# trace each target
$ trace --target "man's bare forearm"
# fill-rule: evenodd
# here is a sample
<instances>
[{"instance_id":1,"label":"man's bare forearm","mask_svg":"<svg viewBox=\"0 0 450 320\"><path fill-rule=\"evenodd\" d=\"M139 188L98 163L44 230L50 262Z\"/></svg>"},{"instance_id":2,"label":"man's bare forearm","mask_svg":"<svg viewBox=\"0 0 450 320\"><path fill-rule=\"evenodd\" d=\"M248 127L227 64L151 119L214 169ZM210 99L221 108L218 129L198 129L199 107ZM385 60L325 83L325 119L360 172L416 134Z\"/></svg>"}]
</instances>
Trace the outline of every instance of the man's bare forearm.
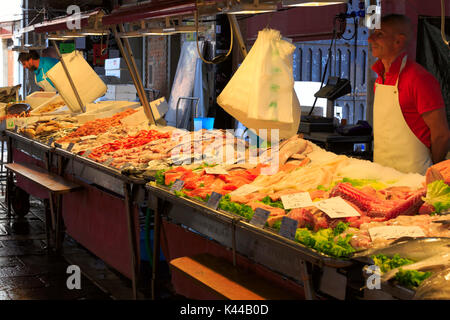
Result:
<instances>
[{"instance_id":1,"label":"man's bare forearm","mask_svg":"<svg viewBox=\"0 0 450 320\"><path fill-rule=\"evenodd\" d=\"M448 132L447 135L442 135L435 137L432 138L431 145L431 150L433 163L435 164L444 160L446 156L449 151L450 145L450 135Z\"/></svg>"}]
</instances>

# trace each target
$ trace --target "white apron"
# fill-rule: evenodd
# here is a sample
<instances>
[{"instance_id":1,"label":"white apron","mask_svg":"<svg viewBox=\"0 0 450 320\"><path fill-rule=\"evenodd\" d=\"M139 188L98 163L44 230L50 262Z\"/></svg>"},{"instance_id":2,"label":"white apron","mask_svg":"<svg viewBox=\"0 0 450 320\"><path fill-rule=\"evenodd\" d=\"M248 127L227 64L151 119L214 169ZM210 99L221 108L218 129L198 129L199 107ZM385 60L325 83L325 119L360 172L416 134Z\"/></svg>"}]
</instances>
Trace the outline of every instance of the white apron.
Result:
<instances>
[{"instance_id":1,"label":"white apron","mask_svg":"<svg viewBox=\"0 0 450 320\"><path fill-rule=\"evenodd\" d=\"M376 89L374 103L374 162L393 168L405 173L418 173L424 175L428 167L432 165L431 153L428 147L421 142L412 131L405 120L400 105L399 101L398 78L395 86L376 84ZM407 56L405 56L402 62L399 77L406 64Z\"/></svg>"},{"instance_id":2,"label":"white apron","mask_svg":"<svg viewBox=\"0 0 450 320\"><path fill-rule=\"evenodd\" d=\"M35 81L39 87L40 87L44 90L42 91L51 92L55 92L57 91L50 83L47 79L48 79L45 74L43 76L44 80L37 82L36 75L35 76Z\"/></svg>"}]
</instances>

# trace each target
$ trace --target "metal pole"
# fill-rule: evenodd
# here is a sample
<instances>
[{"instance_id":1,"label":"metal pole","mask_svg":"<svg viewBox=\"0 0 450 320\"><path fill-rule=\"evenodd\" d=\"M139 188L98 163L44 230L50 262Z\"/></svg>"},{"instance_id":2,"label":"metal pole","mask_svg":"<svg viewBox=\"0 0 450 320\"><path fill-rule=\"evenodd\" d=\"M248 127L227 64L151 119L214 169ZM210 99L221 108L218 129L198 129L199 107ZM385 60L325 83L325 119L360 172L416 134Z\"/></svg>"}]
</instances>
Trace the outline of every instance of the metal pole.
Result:
<instances>
[{"instance_id":1,"label":"metal pole","mask_svg":"<svg viewBox=\"0 0 450 320\"><path fill-rule=\"evenodd\" d=\"M160 255L160 240L161 222L160 211L161 207L159 202L161 201L156 196L150 195L151 206L154 211L154 225L153 260L152 273L151 294L152 300L156 300L157 290L157 284L159 268L158 267Z\"/></svg>"},{"instance_id":2,"label":"metal pole","mask_svg":"<svg viewBox=\"0 0 450 320\"><path fill-rule=\"evenodd\" d=\"M236 16L237 15L233 15L227 14L228 19L230 24L232 24L235 36L236 37L238 41L239 47L244 58L247 56L247 51L240 29Z\"/></svg>"},{"instance_id":3,"label":"metal pole","mask_svg":"<svg viewBox=\"0 0 450 320\"><path fill-rule=\"evenodd\" d=\"M132 285L133 295L134 300L137 300L137 269L136 250L137 246L136 244L135 229L133 209L132 199L131 192L131 187L128 183L124 183L125 203L126 207L127 223L129 238L130 251L131 261L132 281Z\"/></svg>"},{"instance_id":4,"label":"metal pole","mask_svg":"<svg viewBox=\"0 0 450 320\"><path fill-rule=\"evenodd\" d=\"M307 300L314 300L315 298L310 276L307 268L306 261L302 260L301 260L300 264L301 276L303 283L305 294Z\"/></svg>"},{"instance_id":5,"label":"metal pole","mask_svg":"<svg viewBox=\"0 0 450 320\"><path fill-rule=\"evenodd\" d=\"M124 38L125 49L121 39L118 35L116 28L114 27L113 29L116 40L122 55L126 63L132 77L133 81L138 93L139 97L144 109L145 114L152 124L157 124L155 119L144 90L138 71L130 45L128 39ZM120 24L119 29L121 33L124 33L124 28L122 24ZM125 51L126 48L127 54Z\"/></svg>"},{"instance_id":6,"label":"metal pole","mask_svg":"<svg viewBox=\"0 0 450 320\"><path fill-rule=\"evenodd\" d=\"M55 40L52 40L53 46L55 47L58 57L60 60L67 77L74 93L78 102L83 113L87 111L86 110L81 99L75 86L68 70L66 65L58 48L56 44Z\"/></svg>"}]
</instances>

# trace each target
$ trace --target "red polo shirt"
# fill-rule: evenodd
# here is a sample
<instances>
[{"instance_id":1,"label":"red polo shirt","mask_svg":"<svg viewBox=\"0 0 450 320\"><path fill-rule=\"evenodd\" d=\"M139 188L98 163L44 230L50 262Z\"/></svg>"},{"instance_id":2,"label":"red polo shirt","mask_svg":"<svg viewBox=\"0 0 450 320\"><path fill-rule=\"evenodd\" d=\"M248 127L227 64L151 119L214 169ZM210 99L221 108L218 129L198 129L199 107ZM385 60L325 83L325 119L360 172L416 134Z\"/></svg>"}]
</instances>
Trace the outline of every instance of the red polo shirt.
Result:
<instances>
[{"instance_id":1,"label":"red polo shirt","mask_svg":"<svg viewBox=\"0 0 450 320\"><path fill-rule=\"evenodd\" d=\"M430 130L424 121L421 115L426 112L445 107L444 101L441 92L440 85L436 78L420 65L412 60L407 59L407 63L400 75L398 87L399 87L399 102L406 122L416 136L430 149L431 143L431 139ZM378 75L376 83L395 86L402 62L406 53L403 53L395 60L386 74L384 84L382 75L386 72L383 64L380 59L371 67Z\"/></svg>"}]
</instances>

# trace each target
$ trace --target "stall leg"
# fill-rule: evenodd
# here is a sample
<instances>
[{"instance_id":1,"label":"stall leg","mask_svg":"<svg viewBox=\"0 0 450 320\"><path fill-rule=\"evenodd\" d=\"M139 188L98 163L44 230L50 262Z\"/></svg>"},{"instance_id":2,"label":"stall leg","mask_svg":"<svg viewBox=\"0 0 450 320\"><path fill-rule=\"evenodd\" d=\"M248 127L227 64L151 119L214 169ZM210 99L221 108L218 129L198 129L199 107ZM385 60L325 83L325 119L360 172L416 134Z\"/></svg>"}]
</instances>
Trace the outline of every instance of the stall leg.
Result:
<instances>
[{"instance_id":1,"label":"stall leg","mask_svg":"<svg viewBox=\"0 0 450 320\"><path fill-rule=\"evenodd\" d=\"M133 299L137 300L137 278L138 274L137 265L137 249L135 227L133 209L133 202L131 185L127 183L124 183L124 190L126 206L127 222L130 249L132 273L132 281Z\"/></svg>"},{"instance_id":2,"label":"stall leg","mask_svg":"<svg viewBox=\"0 0 450 320\"><path fill-rule=\"evenodd\" d=\"M12 189L14 184L14 180L13 173L8 170L7 169L6 191L5 200L6 198L7 206L7 217L10 218L11 216L11 210L12 202L11 204ZM12 163L13 159L12 154L12 140L9 136L7 139L7 153L8 151L7 158L7 163Z\"/></svg>"},{"instance_id":3,"label":"stall leg","mask_svg":"<svg viewBox=\"0 0 450 320\"><path fill-rule=\"evenodd\" d=\"M305 262L303 259L300 263L301 265L301 277L302 279L305 292L305 296L307 300L314 300L315 296L310 275L308 271L307 264L306 260Z\"/></svg>"},{"instance_id":4,"label":"stall leg","mask_svg":"<svg viewBox=\"0 0 450 320\"><path fill-rule=\"evenodd\" d=\"M150 196L150 204L154 211L154 238L153 259L152 274L151 293L152 301L156 299L157 292L156 287L157 289L158 270L160 251L160 239L161 219L159 209L159 199L154 196Z\"/></svg>"},{"instance_id":5,"label":"stall leg","mask_svg":"<svg viewBox=\"0 0 450 320\"><path fill-rule=\"evenodd\" d=\"M55 224L56 222L55 229L55 249L57 254L61 253L63 241L65 236L64 227L62 215L62 196L60 195L56 195L55 198L56 205L55 206Z\"/></svg>"},{"instance_id":6,"label":"stall leg","mask_svg":"<svg viewBox=\"0 0 450 320\"><path fill-rule=\"evenodd\" d=\"M44 203L45 223L45 227L47 243L47 253L51 253L52 247L53 246L51 218L50 201L49 199L44 199Z\"/></svg>"}]
</instances>

